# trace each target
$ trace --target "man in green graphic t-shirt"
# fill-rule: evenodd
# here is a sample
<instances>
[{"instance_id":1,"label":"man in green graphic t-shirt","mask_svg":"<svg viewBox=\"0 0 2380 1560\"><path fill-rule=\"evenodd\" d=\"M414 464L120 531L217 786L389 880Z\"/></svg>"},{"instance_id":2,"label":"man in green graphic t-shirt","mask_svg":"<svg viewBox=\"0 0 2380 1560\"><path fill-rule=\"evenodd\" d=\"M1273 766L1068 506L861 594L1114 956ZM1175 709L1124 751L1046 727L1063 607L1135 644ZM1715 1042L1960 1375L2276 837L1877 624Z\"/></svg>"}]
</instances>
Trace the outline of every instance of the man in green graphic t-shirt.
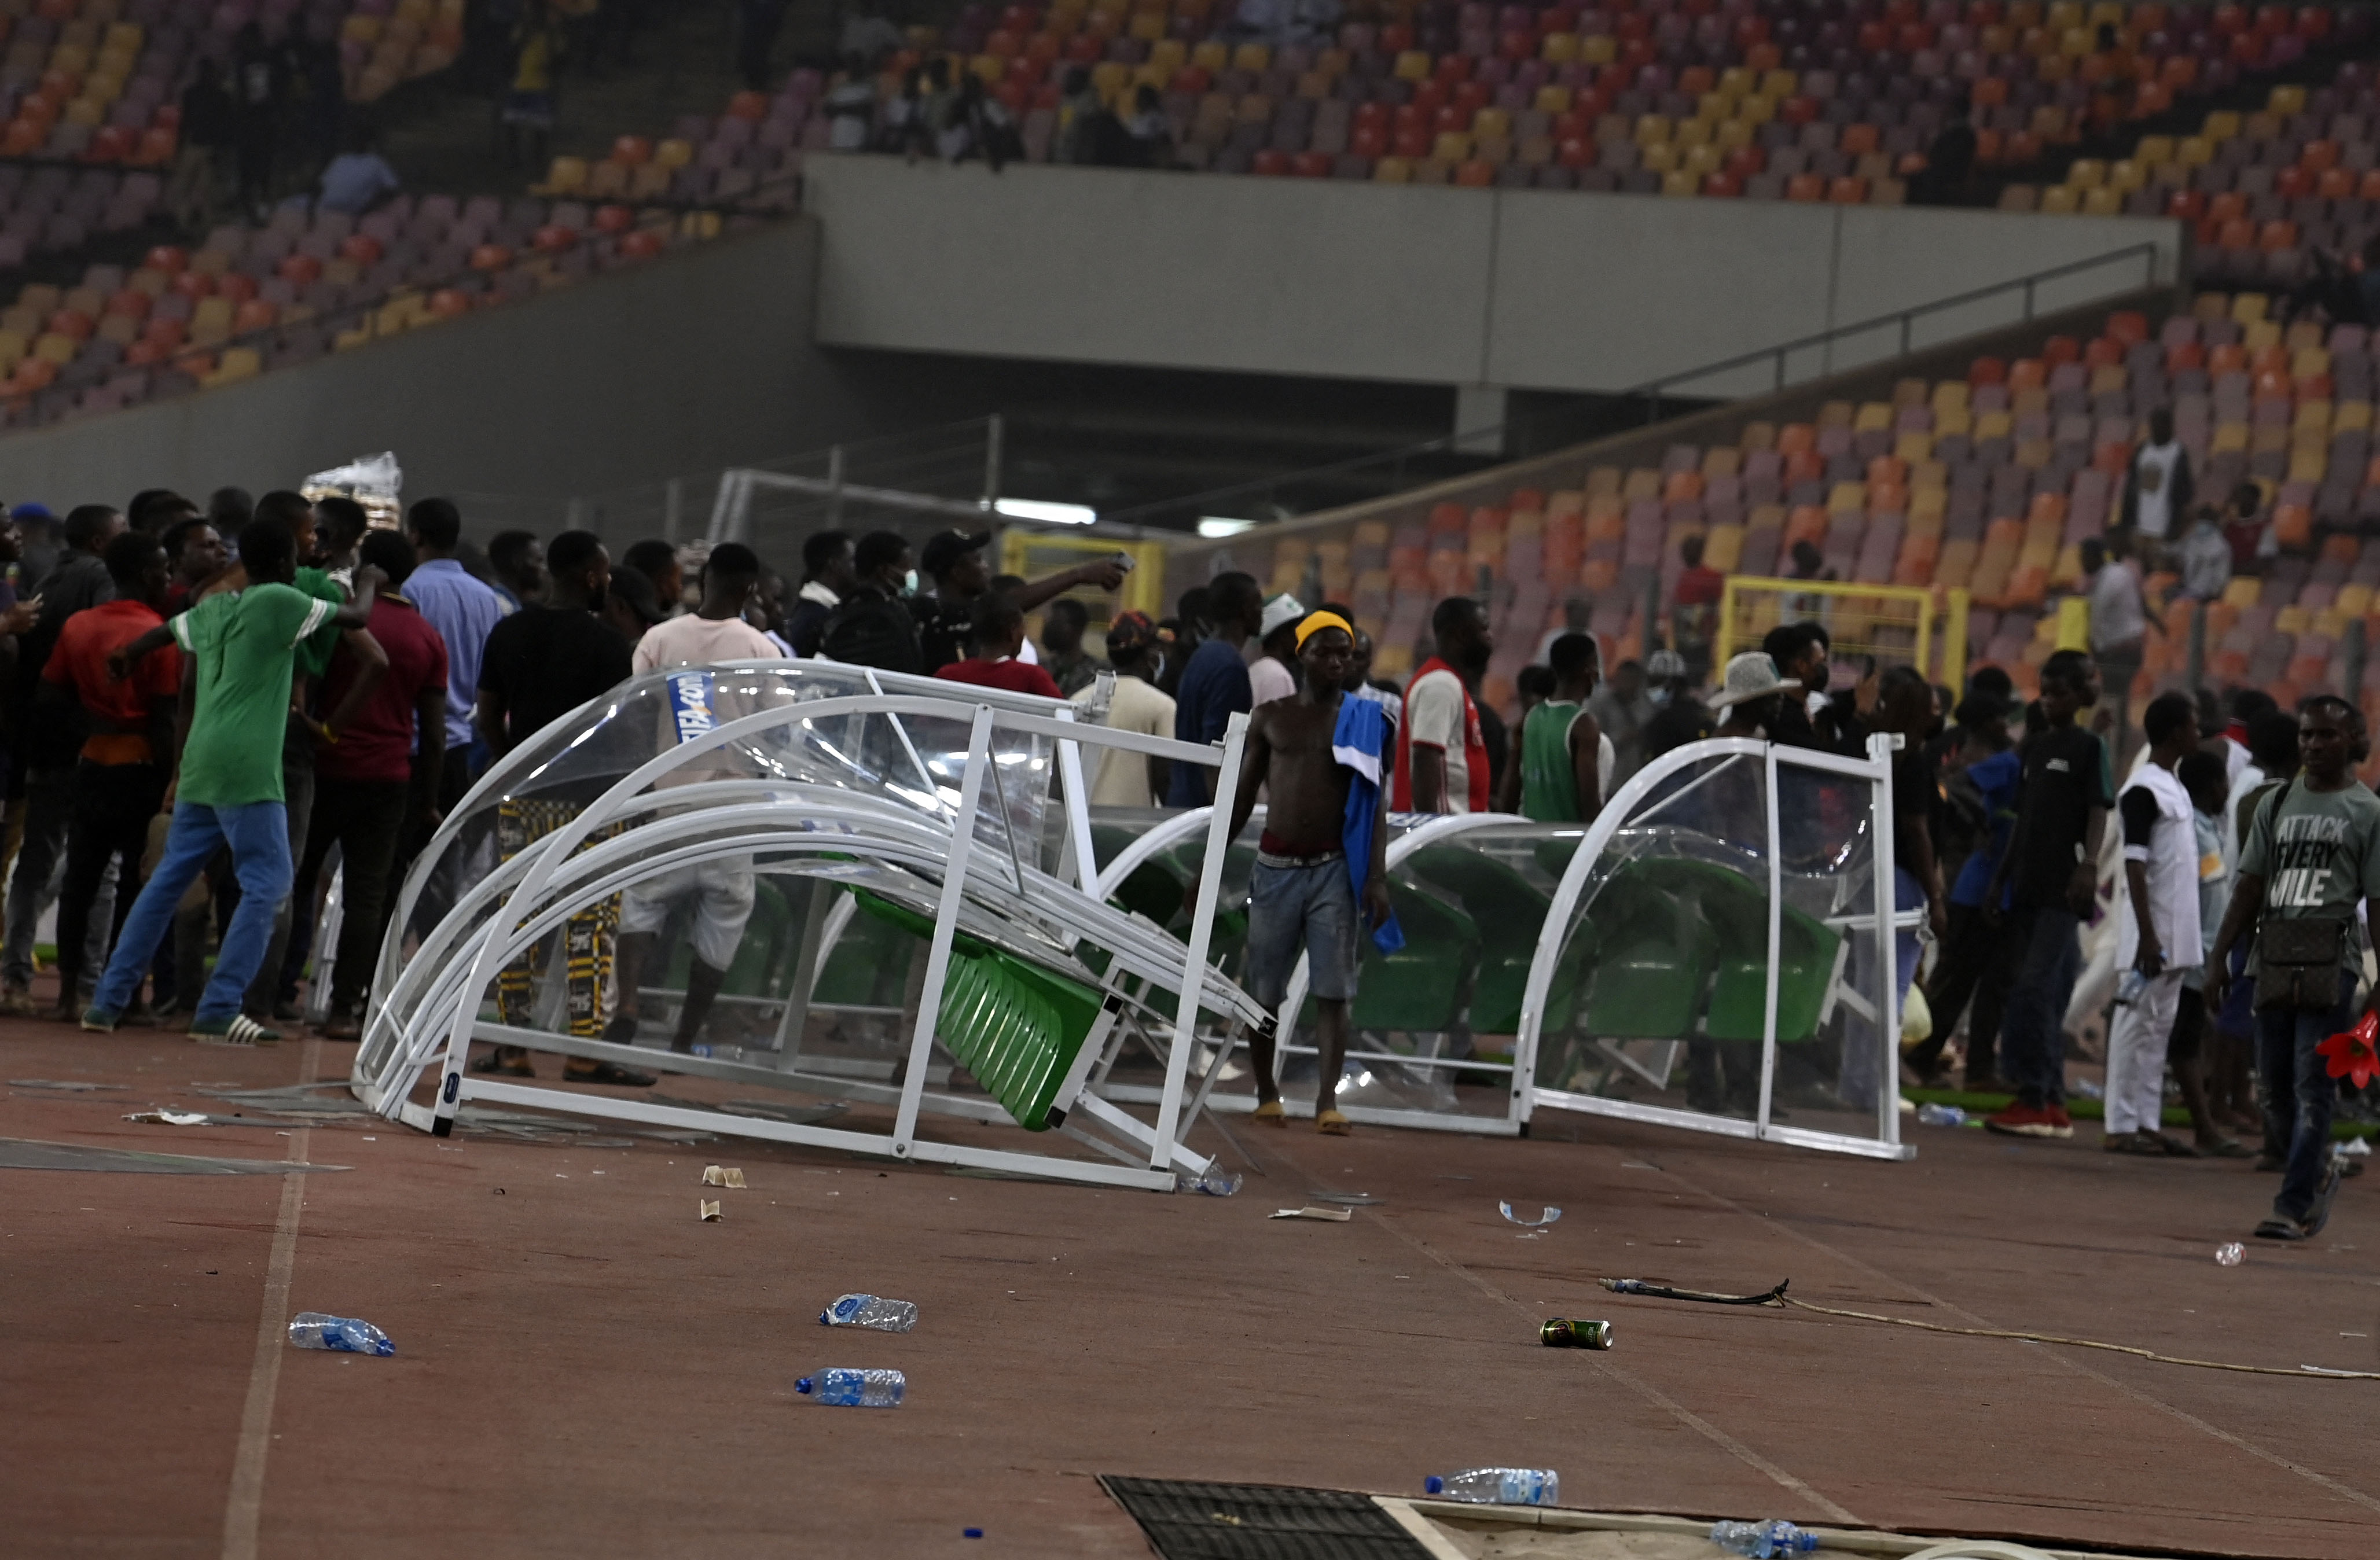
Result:
<instances>
[{"instance_id":1,"label":"man in green graphic t-shirt","mask_svg":"<svg viewBox=\"0 0 2380 1560\"><path fill-rule=\"evenodd\" d=\"M163 858L130 912L81 1026L95 1032L113 1031L170 926L174 907L219 845L229 844L241 897L189 1032L194 1039L243 1046L275 1041L278 1034L241 1013L241 998L265 954L278 904L289 892L292 876L282 768L282 742L289 709L294 647L327 623L361 629L370 611L379 572L358 571L354 599L344 608L295 588L295 538L286 523L261 516L241 531L238 546L248 582L244 589L212 596L109 657L111 675L124 676L136 659L173 639L186 653L178 764L166 795L174 813Z\"/></svg>"}]
</instances>

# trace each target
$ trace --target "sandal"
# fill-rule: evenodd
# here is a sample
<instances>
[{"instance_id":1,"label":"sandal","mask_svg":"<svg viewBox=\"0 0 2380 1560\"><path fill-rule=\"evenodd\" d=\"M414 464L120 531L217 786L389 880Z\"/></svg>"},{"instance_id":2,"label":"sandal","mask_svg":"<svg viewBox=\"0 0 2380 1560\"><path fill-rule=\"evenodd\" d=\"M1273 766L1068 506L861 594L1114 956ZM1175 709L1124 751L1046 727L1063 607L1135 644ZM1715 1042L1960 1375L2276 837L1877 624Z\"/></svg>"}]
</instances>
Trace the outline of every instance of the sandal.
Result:
<instances>
[{"instance_id":1,"label":"sandal","mask_svg":"<svg viewBox=\"0 0 2380 1560\"><path fill-rule=\"evenodd\" d=\"M2300 1241L2307 1239L2311 1232L2296 1221L2276 1216L2261 1222L2252 1232L2255 1238L2289 1241Z\"/></svg>"},{"instance_id":2,"label":"sandal","mask_svg":"<svg viewBox=\"0 0 2380 1560\"><path fill-rule=\"evenodd\" d=\"M1259 1102L1252 1116L1256 1121L1278 1128L1286 1128L1286 1118L1282 1103L1277 1099Z\"/></svg>"},{"instance_id":3,"label":"sandal","mask_svg":"<svg viewBox=\"0 0 2380 1560\"><path fill-rule=\"evenodd\" d=\"M2253 1158L2253 1151L2247 1148L2237 1140L2229 1138L2218 1138L2210 1143L2205 1143L2199 1145L2202 1154L2207 1156L2229 1159Z\"/></svg>"},{"instance_id":4,"label":"sandal","mask_svg":"<svg viewBox=\"0 0 2380 1560\"><path fill-rule=\"evenodd\" d=\"M1347 1117L1336 1109L1327 1109L1318 1112L1316 1118L1316 1131L1325 1135L1344 1136L1352 1134L1352 1124Z\"/></svg>"},{"instance_id":5,"label":"sandal","mask_svg":"<svg viewBox=\"0 0 2380 1560\"><path fill-rule=\"evenodd\" d=\"M589 1069L583 1070L567 1066L563 1076L565 1082L630 1087L650 1087L658 1082L655 1075L636 1070L607 1061L598 1061Z\"/></svg>"},{"instance_id":6,"label":"sandal","mask_svg":"<svg viewBox=\"0 0 2380 1560\"><path fill-rule=\"evenodd\" d=\"M2189 1143L2160 1133L2150 1132L2143 1135L2156 1145L2161 1153L2168 1156L2183 1158L2197 1158L2203 1156L2200 1150Z\"/></svg>"},{"instance_id":7,"label":"sandal","mask_svg":"<svg viewBox=\"0 0 2380 1560\"><path fill-rule=\"evenodd\" d=\"M479 1073L533 1079L538 1075L525 1052L500 1047L470 1063L471 1070Z\"/></svg>"},{"instance_id":8,"label":"sandal","mask_svg":"<svg viewBox=\"0 0 2380 1560\"><path fill-rule=\"evenodd\" d=\"M2151 1134L2134 1132L2106 1137L2102 1150L2107 1153L2158 1157L2162 1157L2166 1152L2162 1144L2162 1140Z\"/></svg>"}]
</instances>

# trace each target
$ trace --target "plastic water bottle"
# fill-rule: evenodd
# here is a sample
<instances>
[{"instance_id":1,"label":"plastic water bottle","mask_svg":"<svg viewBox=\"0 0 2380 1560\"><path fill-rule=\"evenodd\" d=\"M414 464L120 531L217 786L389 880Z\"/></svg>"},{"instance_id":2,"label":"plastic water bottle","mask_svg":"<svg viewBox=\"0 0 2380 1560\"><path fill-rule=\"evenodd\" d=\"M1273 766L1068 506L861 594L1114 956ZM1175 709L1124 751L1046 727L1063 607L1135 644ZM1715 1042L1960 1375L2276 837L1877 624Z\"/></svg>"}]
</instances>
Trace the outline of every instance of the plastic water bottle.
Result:
<instances>
[{"instance_id":1,"label":"plastic water bottle","mask_svg":"<svg viewBox=\"0 0 2380 1560\"><path fill-rule=\"evenodd\" d=\"M796 1381L795 1391L826 1405L887 1408L900 1405L905 1389L905 1376L899 1370L835 1368L822 1371L817 1378L803 1376Z\"/></svg>"},{"instance_id":2,"label":"plastic water bottle","mask_svg":"<svg viewBox=\"0 0 2380 1560\"><path fill-rule=\"evenodd\" d=\"M2114 997L2114 1002L2119 1006L2130 1006L2136 1002L2146 988L2149 979L2136 968L2125 971L2119 982Z\"/></svg>"},{"instance_id":3,"label":"plastic water bottle","mask_svg":"<svg viewBox=\"0 0 2380 1560\"><path fill-rule=\"evenodd\" d=\"M822 1325L857 1327L890 1333L905 1333L913 1329L917 1320L917 1309L914 1302L856 1293L841 1296L819 1317Z\"/></svg>"},{"instance_id":4,"label":"plastic water bottle","mask_svg":"<svg viewBox=\"0 0 2380 1560\"><path fill-rule=\"evenodd\" d=\"M1182 1192L1201 1192L1219 1197L1228 1197L1237 1193L1242 1184L1243 1177L1224 1168L1219 1160L1212 1160L1203 1174L1194 1175L1186 1171L1176 1172L1176 1191Z\"/></svg>"},{"instance_id":5,"label":"plastic water bottle","mask_svg":"<svg viewBox=\"0 0 2380 1560\"><path fill-rule=\"evenodd\" d=\"M1782 1518L1767 1521L1720 1521L1715 1524L1710 1533L1711 1542L1730 1553L1755 1560L1772 1560L1772 1557L1812 1552L1818 1547L1816 1536Z\"/></svg>"},{"instance_id":6,"label":"plastic water bottle","mask_svg":"<svg viewBox=\"0 0 2380 1560\"><path fill-rule=\"evenodd\" d=\"M1920 1106L1916 1113L1916 1119L1922 1125L1940 1127L1957 1127L1965 1124L1967 1117L1962 1107L1928 1102Z\"/></svg>"},{"instance_id":7,"label":"plastic water bottle","mask_svg":"<svg viewBox=\"0 0 2380 1560\"><path fill-rule=\"evenodd\" d=\"M289 1324L290 1341L298 1348L388 1357L395 1352L393 1343L380 1328L367 1321L309 1312L298 1313Z\"/></svg>"},{"instance_id":8,"label":"plastic water bottle","mask_svg":"<svg viewBox=\"0 0 2380 1560\"><path fill-rule=\"evenodd\" d=\"M1559 1504L1559 1475L1555 1470L1489 1467L1427 1477L1425 1493L1452 1501L1478 1504L1552 1506Z\"/></svg>"}]
</instances>

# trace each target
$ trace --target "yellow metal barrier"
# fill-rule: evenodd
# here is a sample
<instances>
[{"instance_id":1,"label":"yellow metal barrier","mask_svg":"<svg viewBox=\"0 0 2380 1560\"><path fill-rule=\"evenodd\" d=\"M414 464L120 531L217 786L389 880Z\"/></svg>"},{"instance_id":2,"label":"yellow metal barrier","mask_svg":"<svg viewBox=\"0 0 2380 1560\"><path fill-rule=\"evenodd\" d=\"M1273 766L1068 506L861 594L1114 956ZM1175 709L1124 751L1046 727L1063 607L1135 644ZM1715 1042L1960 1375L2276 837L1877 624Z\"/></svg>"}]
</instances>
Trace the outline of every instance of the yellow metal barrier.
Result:
<instances>
[{"instance_id":1,"label":"yellow metal barrier","mask_svg":"<svg viewBox=\"0 0 2380 1560\"><path fill-rule=\"evenodd\" d=\"M1835 660L1852 662L1871 656L1878 666L1911 665L1954 689L1964 688L1970 596L1961 588L1937 594L1930 588L1730 575L1724 586L1715 642L1716 666L1723 667L1730 655L1757 647L1768 631L1784 623L1815 620L1828 630Z\"/></svg>"}]
</instances>

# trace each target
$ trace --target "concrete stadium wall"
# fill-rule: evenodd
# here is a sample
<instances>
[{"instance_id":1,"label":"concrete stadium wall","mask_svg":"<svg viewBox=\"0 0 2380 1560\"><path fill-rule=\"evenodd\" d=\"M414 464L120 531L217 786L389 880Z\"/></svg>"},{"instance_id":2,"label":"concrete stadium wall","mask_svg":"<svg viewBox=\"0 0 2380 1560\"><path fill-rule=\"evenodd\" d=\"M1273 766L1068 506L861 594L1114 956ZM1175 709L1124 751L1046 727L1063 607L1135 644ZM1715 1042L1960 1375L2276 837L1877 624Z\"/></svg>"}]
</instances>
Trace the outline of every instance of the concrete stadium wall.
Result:
<instances>
[{"instance_id":1,"label":"concrete stadium wall","mask_svg":"<svg viewBox=\"0 0 2380 1560\"><path fill-rule=\"evenodd\" d=\"M817 323L824 345L1577 392L1608 392L2144 242L2157 245L2159 272L2150 279L2138 260L2042 286L2036 308L2051 310L2176 276L2185 239L2173 221L1494 190L1015 165L996 175L981 166L821 154L807 163L807 207L824 227ZM2013 295L1927 320L1913 345L1937 344L2019 320L2022 300ZM1676 387L1683 394L1757 393L1771 383L1765 370ZM1900 349L1898 333L1842 347L1818 369L1840 369Z\"/></svg>"},{"instance_id":2,"label":"concrete stadium wall","mask_svg":"<svg viewBox=\"0 0 2380 1560\"><path fill-rule=\"evenodd\" d=\"M818 224L806 219L771 224L569 289L176 400L0 439L0 499L47 502L124 502L138 489L160 484L199 496L224 484L262 491L363 454L393 449L404 466L408 498L445 492L464 501L474 535L505 523L553 528L569 497L811 448L863 431L864 413L841 393L834 367L811 343ZM698 534L710 497L708 483L686 496L689 523Z\"/></svg>"}]
</instances>

